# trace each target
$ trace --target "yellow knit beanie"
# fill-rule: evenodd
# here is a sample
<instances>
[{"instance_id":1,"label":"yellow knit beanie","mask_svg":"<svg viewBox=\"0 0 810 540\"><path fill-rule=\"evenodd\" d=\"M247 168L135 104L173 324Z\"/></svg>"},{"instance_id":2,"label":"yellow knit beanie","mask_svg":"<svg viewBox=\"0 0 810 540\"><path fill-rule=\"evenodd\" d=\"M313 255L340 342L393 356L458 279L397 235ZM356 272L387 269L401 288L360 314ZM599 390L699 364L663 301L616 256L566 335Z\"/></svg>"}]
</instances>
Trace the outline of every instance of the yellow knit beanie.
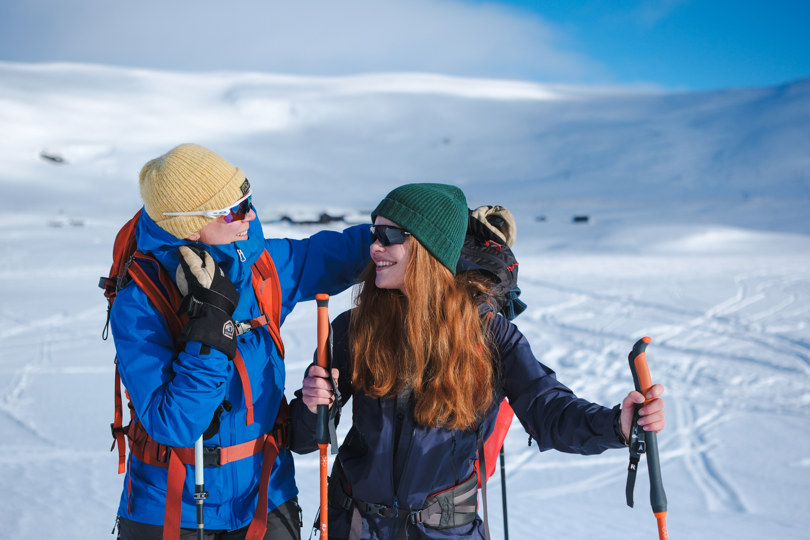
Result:
<instances>
[{"instance_id":1,"label":"yellow knit beanie","mask_svg":"<svg viewBox=\"0 0 810 540\"><path fill-rule=\"evenodd\" d=\"M214 152L196 144L184 144L174 148L165 154L146 163L140 173L140 190L146 212L160 227L176 237L184 239L213 220L204 216L164 216L163 212L187 212L227 208L245 195L250 188L249 183L242 171Z\"/></svg>"}]
</instances>

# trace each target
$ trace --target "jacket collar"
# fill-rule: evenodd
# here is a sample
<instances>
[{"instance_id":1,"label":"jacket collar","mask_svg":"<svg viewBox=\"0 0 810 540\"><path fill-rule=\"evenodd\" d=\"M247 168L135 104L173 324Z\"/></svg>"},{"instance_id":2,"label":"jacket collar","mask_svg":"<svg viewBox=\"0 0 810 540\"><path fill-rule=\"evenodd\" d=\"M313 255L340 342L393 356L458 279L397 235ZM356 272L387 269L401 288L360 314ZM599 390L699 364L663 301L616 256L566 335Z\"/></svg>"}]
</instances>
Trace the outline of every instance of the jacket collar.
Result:
<instances>
[{"instance_id":1,"label":"jacket collar","mask_svg":"<svg viewBox=\"0 0 810 540\"><path fill-rule=\"evenodd\" d=\"M252 277L250 268L262 254L265 248L265 241L262 227L258 216L249 223L248 240L221 245L211 245L177 238L161 228L150 218L144 209L141 214L136 230L136 237L138 249L154 256L173 278L179 263L177 249L183 245L194 245L208 251L239 290L245 282L250 283Z\"/></svg>"}]
</instances>

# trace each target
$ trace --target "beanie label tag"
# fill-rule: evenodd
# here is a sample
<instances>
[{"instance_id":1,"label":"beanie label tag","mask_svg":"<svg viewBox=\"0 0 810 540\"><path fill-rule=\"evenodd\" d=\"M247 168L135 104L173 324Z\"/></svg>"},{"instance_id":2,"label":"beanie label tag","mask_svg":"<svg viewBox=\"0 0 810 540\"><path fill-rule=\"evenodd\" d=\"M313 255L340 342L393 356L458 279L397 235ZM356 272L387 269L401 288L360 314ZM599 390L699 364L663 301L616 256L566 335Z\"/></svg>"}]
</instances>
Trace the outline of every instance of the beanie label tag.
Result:
<instances>
[{"instance_id":1,"label":"beanie label tag","mask_svg":"<svg viewBox=\"0 0 810 540\"><path fill-rule=\"evenodd\" d=\"M249 181L246 177L240 187L240 188L242 195L246 195L250 190L250 183Z\"/></svg>"}]
</instances>

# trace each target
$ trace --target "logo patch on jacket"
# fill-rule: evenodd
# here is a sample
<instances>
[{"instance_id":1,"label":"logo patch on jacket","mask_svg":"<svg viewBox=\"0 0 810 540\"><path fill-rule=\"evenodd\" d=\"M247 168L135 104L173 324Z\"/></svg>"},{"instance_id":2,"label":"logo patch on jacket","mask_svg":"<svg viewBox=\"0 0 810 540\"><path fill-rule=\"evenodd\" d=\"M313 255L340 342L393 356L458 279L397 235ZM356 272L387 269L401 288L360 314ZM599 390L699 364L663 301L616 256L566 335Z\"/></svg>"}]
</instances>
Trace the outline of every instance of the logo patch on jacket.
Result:
<instances>
[{"instance_id":1,"label":"logo patch on jacket","mask_svg":"<svg viewBox=\"0 0 810 540\"><path fill-rule=\"evenodd\" d=\"M229 320L224 324L222 332L225 337L229 339L233 339L235 334L235 327L233 321Z\"/></svg>"}]
</instances>

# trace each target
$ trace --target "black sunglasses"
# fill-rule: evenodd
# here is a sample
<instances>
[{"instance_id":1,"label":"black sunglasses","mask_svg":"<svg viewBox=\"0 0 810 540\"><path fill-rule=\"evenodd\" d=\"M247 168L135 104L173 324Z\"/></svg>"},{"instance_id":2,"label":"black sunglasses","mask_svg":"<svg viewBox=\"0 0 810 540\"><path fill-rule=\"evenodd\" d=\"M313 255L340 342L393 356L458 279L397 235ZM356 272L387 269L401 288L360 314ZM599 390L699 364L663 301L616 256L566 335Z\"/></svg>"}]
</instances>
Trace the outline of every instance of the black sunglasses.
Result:
<instances>
[{"instance_id":1,"label":"black sunglasses","mask_svg":"<svg viewBox=\"0 0 810 540\"><path fill-rule=\"evenodd\" d=\"M388 246L394 244L403 244L411 233L401 228L387 225L377 225L369 227L372 235L372 242L379 240L383 246Z\"/></svg>"}]
</instances>

